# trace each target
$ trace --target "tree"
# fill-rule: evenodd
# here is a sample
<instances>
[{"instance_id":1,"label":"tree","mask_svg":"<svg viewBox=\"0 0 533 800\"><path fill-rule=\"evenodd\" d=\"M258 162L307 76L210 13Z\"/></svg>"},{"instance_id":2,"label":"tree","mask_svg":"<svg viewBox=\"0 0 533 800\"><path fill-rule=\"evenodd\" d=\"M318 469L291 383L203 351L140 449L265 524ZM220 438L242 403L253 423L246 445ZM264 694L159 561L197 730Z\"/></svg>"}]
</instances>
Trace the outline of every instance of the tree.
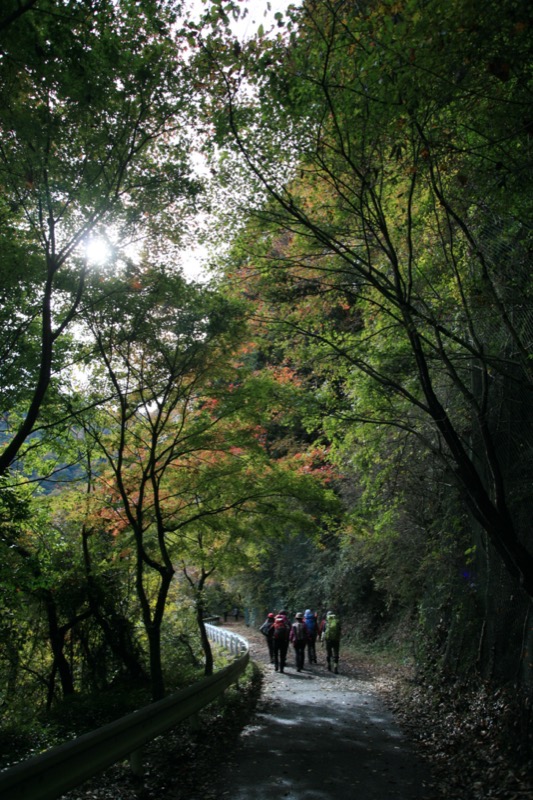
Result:
<instances>
[{"instance_id":1,"label":"tree","mask_svg":"<svg viewBox=\"0 0 533 800\"><path fill-rule=\"evenodd\" d=\"M183 518L175 551L193 599L206 660L205 674L212 674L213 660L204 622L207 592L214 579L219 577L242 586L254 583L269 551L281 541L294 538L300 533L311 540L318 531L320 515L334 508L335 502L322 476L298 471L295 463L272 459L265 448L254 446L247 438L247 431L242 430L240 448L233 447L204 466L202 479L197 480L197 517ZM287 564L287 571L294 573L294 564ZM246 592L248 600L255 599L251 591Z\"/></svg>"},{"instance_id":2,"label":"tree","mask_svg":"<svg viewBox=\"0 0 533 800\"><path fill-rule=\"evenodd\" d=\"M99 396L113 397L93 420L82 421L86 432L96 443L109 468L99 476L108 499L108 508L102 512L113 535L132 542L131 553L136 575L136 588L149 645L153 698L164 694L163 666L161 658L161 632L170 586L175 574L175 560L187 557L186 541L210 529L208 520L250 503L257 494L249 469L246 485L238 478L247 462L239 456L242 446L259 448L254 424L250 423L251 412L242 411L245 398L230 386L238 386L243 368L232 364L232 354L242 324L237 303L230 303L209 289L186 284L179 276L161 268L144 268L131 274L125 292L117 282L117 292L97 301L87 320L99 349L102 369L93 373L92 388ZM211 670L210 651L206 647L206 669ZM201 603L197 603L201 630Z\"/></svg>"},{"instance_id":3,"label":"tree","mask_svg":"<svg viewBox=\"0 0 533 800\"><path fill-rule=\"evenodd\" d=\"M20 693L19 683L29 691L20 675L22 671L39 676L39 680L47 686L47 709L51 706L55 693L56 677L60 679L62 696L69 696L75 693L74 675L66 651L67 640L78 625L91 615L85 603L84 583L76 577L78 563L68 540L53 528L48 507L32 495L32 489L27 485L23 487L4 477L0 518L0 544L5 570L1 600L6 622L4 640L13 671L9 673L14 695L10 702Z\"/></svg>"},{"instance_id":4,"label":"tree","mask_svg":"<svg viewBox=\"0 0 533 800\"><path fill-rule=\"evenodd\" d=\"M76 552L79 565L77 573L78 586L71 591L83 592L83 598L90 615L87 623L76 628L73 633L79 646L79 660L84 663L86 679L81 689L93 688L97 690L106 688L118 671L133 683L148 684L148 677L137 628L138 608L132 588L129 568L101 512L101 504L98 492L98 471L95 467L101 459L101 454L87 437L83 437L79 426L73 425L70 432L71 446L76 450L85 450L83 467L77 480L70 480L56 488L49 501L52 510L54 527ZM88 413L84 412L85 424L88 424Z\"/></svg>"},{"instance_id":5,"label":"tree","mask_svg":"<svg viewBox=\"0 0 533 800\"><path fill-rule=\"evenodd\" d=\"M77 342L69 334L79 314L88 283L105 281L103 272L95 276L86 247L93 236L100 235L122 245L165 224L168 240L178 235L184 208L199 189L188 173L186 115L191 92L179 39L174 33L176 20L173 4L149 0L140 6L127 0L94 4L88 0L43 0L21 4L10 0L0 22L1 63L0 68L0 184L3 192L0 207L0 312L3 332L0 383L0 410L2 414L4 447L0 455L0 474L5 474L18 457L47 401L60 390L65 370L76 356Z\"/></svg>"},{"instance_id":6,"label":"tree","mask_svg":"<svg viewBox=\"0 0 533 800\"><path fill-rule=\"evenodd\" d=\"M258 198L253 214L263 219L262 251L251 264L285 301L282 322L293 347L298 339L302 358L321 372L324 388L340 409L342 422L388 425L419 437L444 462L460 488L467 507L499 555L514 582L530 595L533 591L533 558L521 519L521 501L513 501L513 471L502 461L500 409L509 408L512 386L519 383L525 399L530 395L531 381L525 333L517 313L517 302L530 306L531 286L525 270L530 184L526 175L528 127L523 124L530 91L527 82L526 8L520 4L435 4L398 7L388 2L365 5L364 10L349 3L307 3L292 15L296 30L273 41L252 41L238 51L225 41L206 40L203 56L208 70L219 78L213 113L225 158L218 166L225 176L242 166ZM507 283L501 253L520 265L515 290ZM513 51L506 70L497 69L503 46ZM498 331L488 337L487 320L496 320ZM291 243L279 252L280 231ZM265 258L265 239L271 231L269 258ZM495 222L491 233L485 221L490 217Z\"/></svg>"},{"instance_id":7,"label":"tree","mask_svg":"<svg viewBox=\"0 0 533 800\"><path fill-rule=\"evenodd\" d=\"M243 548L252 547L262 517L273 517L280 502L289 496L319 491L306 475L295 479L289 470L270 464L261 419L272 414L265 396L267 381L253 378L239 351L246 330L241 301L228 299L213 290L188 284L166 268L144 267L130 276L128 291L121 290L96 302L87 322L98 345L102 367L92 375L91 386L98 396L112 397L92 419L79 418L108 466L99 470L100 496L106 499L99 512L109 531L129 554L135 572L136 589L149 646L153 698L164 695L161 631L167 608L169 590L179 563L191 589L199 630L206 659L206 674L212 673L212 653L205 633L203 594L207 579L217 571L225 574L242 564Z\"/></svg>"}]
</instances>

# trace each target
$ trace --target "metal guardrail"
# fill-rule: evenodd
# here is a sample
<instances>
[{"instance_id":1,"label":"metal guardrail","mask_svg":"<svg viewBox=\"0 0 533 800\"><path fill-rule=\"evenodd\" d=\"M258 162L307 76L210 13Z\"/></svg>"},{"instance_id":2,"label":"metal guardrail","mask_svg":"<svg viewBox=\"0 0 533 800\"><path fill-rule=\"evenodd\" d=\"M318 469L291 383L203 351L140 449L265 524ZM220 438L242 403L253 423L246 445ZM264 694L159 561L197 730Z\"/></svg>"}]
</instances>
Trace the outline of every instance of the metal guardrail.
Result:
<instances>
[{"instance_id":1,"label":"metal guardrail","mask_svg":"<svg viewBox=\"0 0 533 800\"><path fill-rule=\"evenodd\" d=\"M113 722L11 767L0 774L0 797L4 800L54 800L121 759L138 755L140 748L149 741L190 717L217 698L242 675L249 661L248 644L242 637L209 624L206 628L210 639L225 647L238 656L230 665L192 685L157 702L146 706Z\"/></svg>"}]
</instances>

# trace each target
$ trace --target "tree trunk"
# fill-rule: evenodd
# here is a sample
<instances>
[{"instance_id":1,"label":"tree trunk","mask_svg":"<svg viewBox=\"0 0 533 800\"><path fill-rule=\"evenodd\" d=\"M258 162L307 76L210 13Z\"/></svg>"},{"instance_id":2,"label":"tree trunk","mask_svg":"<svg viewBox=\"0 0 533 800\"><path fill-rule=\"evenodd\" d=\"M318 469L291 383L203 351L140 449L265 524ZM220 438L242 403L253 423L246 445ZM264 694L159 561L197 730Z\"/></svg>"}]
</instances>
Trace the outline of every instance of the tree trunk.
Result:
<instances>
[{"instance_id":1,"label":"tree trunk","mask_svg":"<svg viewBox=\"0 0 533 800\"><path fill-rule=\"evenodd\" d=\"M203 608L201 605L197 607L197 620L200 633L201 643L205 657L205 667L204 672L205 676L209 676L213 674L213 656L205 625L203 618Z\"/></svg>"},{"instance_id":2,"label":"tree trunk","mask_svg":"<svg viewBox=\"0 0 533 800\"><path fill-rule=\"evenodd\" d=\"M165 697L165 688L162 661L161 644L161 628L169 589L174 573L173 569L167 570L161 568L158 570L161 581L154 611L152 616L147 595L142 584L142 571L138 578L141 582L138 586L139 597L143 610L143 617L149 644L150 677L152 698L154 702Z\"/></svg>"},{"instance_id":3,"label":"tree trunk","mask_svg":"<svg viewBox=\"0 0 533 800\"><path fill-rule=\"evenodd\" d=\"M147 629L147 633L149 646L150 677L152 701L155 702L163 698L165 694L165 689L161 653L161 629L159 624L152 623Z\"/></svg>"},{"instance_id":4,"label":"tree trunk","mask_svg":"<svg viewBox=\"0 0 533 800\"><path fill-rule=\"evenodd\" d=\"M58 624L56 606L49 592L46 592L45 599L48 622L50 643L54 658L54 665L53 670L59 673L63 695L68 696L75 693L74 683L72 673L67 659L64 653L64 649L66 629Z\"/></svg>"},{"instance_id":5,"label":"tree trunk","mask_svg":"<svg viewBox=\"0 0 533 800\"><path fill-rule=\"evenodd\" d=\"M89 534L85 527L82 532L82 541L85 569L88 586L88 600L91 611L104 636L106 643L116 658L122 663L133 680L140 681L146 681L148 677L146 672L140 661L135 649L135 644L130 633L131 626L129 621L112 609L108 610L105 603L101 601L96 581L92 572L92 562L88 544Z\"/></svg>"},{"instance_id":6,"label":"tree trunk","mask_svg":"<svg viewBox=\"0 0 533 800\"><path fill-rule=\"evenodd\" d=\"M517 583L529 596L533 598L533 556L518 539L512 520L507 508L503 491L496 492L496 500L492 501L479 472L466 451L459 435L448 415L436 395L430 374L420 337L409 311L404 307L403 314L412 350L416 361L421 388L426 399L429 413L448 447L455 466L455 473L467 504L477 522L482 526L501 558L509 573ZM503 486L503 479L495 456L488 465L499 485Z\"/></svg>"}]
</instances>

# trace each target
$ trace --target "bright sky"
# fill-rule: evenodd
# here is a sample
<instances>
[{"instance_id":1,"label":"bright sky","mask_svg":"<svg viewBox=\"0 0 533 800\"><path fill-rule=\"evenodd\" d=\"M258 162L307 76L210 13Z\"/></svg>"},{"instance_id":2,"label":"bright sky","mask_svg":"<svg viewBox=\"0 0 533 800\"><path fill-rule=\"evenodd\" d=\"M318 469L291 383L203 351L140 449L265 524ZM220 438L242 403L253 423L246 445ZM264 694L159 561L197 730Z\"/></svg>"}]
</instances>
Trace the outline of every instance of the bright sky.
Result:
<instances>
[{"instance_id":1,"label":"bright sky","mask_svg":"<svg viewBox=\"0 0 533 800\"><path fill-rule=\"evenodd\" d=\"M289 5L299 5L302 0L240 0L241 7L248 11L245 17L235 24L234 28L236 36L240 38L246 38L255 35L260 25L263 25L266 32L275 23L275 19L274 15L279 12L285 12ZM201 0L190 0L190 5L192 9L200 14L205 9L206 3Z\"/></svg>"},{"instance_id":2,"label":"bright sky","mask_svg":"<svg viewBox=\"0 0 533 800\"><path fill-rule=\"evenodd\" d=\"M276 29L275 13L285 12L289 5L299 5L302 0L240 0L242 9L248 11L245 17L235 23L234 28L235 35L240 39L252 38L256 33L261 25L264 29L266 35L272 28ZM182 252L182 267L185 274L190 280L203 280L208 278L202 267L208 256L207 248L198 246ZM110 258L112 246L105 238L94 233L83 245L84 254L91 266L103 267ZM189 0L189 7L196 13L201 14L206 9L206 3L201 0Z\"/></svg>"},{"instance_id":3,"label":"bright sky","mask_svg":"<svg viewBox=\"0 0 533 800\"><path fill-rule=\"evenodd\" d=\"M284 13L290 5L300 6L301 0L240 0L242 8L248 10L247 15L234 24L234 33L240 40L253 37L262 24L266 35L276 25L275 14L279 12ZM208 248L198 246L182 252L182 268L186 277L192 280L200 280L209 279L202 266L208 258ZM202 0L190 0L190 6L200 14L205 9L206 5Z\"/></svg>"},{"instance_id":4,"label":"bright sky","mask_svg":"<svg viewBox=\"0 0 533 800\"><path fill-rule=\"evenodd\" d=\"M278 12L285 12L287 8L291 3L297 5L300 3L289 0L243 0L243 6L248 9L248 15L238 24L236 32L240 38L246 38L255 35L260 25L263 25L266 31L275 22L274 15Z\"/></svg>"}]
</instances>

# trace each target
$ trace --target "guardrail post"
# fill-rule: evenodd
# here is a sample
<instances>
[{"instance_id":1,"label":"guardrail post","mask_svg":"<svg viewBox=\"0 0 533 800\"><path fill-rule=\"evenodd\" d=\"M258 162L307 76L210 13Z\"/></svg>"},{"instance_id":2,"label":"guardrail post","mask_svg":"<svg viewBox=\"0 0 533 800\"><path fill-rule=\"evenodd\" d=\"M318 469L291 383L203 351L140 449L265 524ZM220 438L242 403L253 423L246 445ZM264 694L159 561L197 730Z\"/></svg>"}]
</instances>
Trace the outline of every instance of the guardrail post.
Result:
<instances>
[{"instance_id":1,"label":"guardrail post","mask_svg":"<svg viewBox=\"0 0 533 800\"><path fill-rule=\"evenodd\" d=\"M201 729L200 717L199 713L195 713L189 717L189 723L190 729L194 732L199 732Z\"/></svg>"},{"instance_id":2,"label":"guardrail post","mask_svg":"<svg viewBox=\"0 0 533 800\"><path fill-rule=\"evenodd\" d=\"M141 777L144 771L143 769L142 752L143 754L142 748L140 748L130 753L129 758L129 762L130 768L134 775Z\"/></svg>"}]
</instances>

